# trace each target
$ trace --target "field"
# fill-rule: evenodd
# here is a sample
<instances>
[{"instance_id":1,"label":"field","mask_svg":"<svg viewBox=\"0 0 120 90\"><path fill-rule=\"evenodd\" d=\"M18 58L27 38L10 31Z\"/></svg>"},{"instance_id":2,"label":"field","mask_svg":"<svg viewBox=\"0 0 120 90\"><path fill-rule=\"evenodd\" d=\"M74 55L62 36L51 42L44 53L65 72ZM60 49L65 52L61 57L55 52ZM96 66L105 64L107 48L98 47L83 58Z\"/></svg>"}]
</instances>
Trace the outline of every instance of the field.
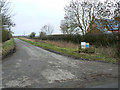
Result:
<instances>
[{"instance_id":1,"label":"field","mask_svg":"<svg viewBox=\"0 0 120 90\"><path fill-rule=\"evenodd\" d=\"M95 53L93 54L82 53L78 53L78 50L79 44L74 44L70 42L56 41L40 40L35 40L24 38L19 38L19 39L29 43L36 46L43 48L50 51L64 55L75 58L79 58L85 60L93 60L107 62L117 63L117 59L108 52L111 50L111 52L114 52L115 48L110 48L112 47L107 48L99 47L100 48L95 48ZM104 50L106 51L101 51Z\"/></svg>"}]
</instances>

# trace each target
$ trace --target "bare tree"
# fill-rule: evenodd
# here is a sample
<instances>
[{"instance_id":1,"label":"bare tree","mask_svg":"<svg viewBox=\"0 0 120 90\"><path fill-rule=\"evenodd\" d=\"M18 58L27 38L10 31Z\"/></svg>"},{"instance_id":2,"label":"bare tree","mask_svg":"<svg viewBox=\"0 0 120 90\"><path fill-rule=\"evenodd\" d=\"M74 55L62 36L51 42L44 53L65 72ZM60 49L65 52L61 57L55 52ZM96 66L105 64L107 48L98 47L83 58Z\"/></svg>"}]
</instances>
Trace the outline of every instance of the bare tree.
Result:
<instances>
[{"instance_id":1,"label":"bare tree","mask_svg":"<svg viewBox=\"0 0 120 90\"><path fill-rule=\"evenodd\" d=\"M97 26L100 30L105 31L105 30L108 31L113 30L117 24L119 27L118 23L119 25L119 20L118 22L115 18L119 19L120 17L120 1L119 0L117 1L118 0L110 1L108 0L103 3L100 2L96 4L94 10L95 8L95 22L99 25Z\"/></svg>"},{"instance_id":2,"label":"bare tree","mask_svg":"<svg viewBox=\"0 0 120 90\"><path fill-rule=\"evenodd\" d=\"M79 33L79 30L77 29L75 30L76 26L74 26L70 24L70 22L68 20L63 20L61 21L61 26L60 27L61 28L61 32L65 34L76 34L76 33ZM73 23L71 22L71 23ZM71 26L70 25L71 25Z\"/></svg>"},{"instance_id":3,"label":"bare tree","mask_svg":"<svg viewBox=\"0 0 120 90\"><path fill-rule=\"evenodd\" d=\"M114 15L115 13L114 17L116 20L120 22L120 1L117 1L115 5L115 6Z\"/></svg>"},{"instance_id":4,"label":"bare tree","mask_svg":"<svg viewBox=\"0 0 120 90\"><path fill-rule=\"evenodd\" d=\"M11 5L9 1L7 0L0 0L0 4L2 17L2 41L5 41L11 38L12 36L13 31L12 33L11 28L11 27L15 26L15 24L12 20L13 15L11 14L12 10L10 7L12 7L9 5Z\"/></svg>"},{"instance_id":5,"label":"bare tree","mask_svg":"<svg viewBox=\"0 0 120 90\"><path fill-rule=\"evenodd\" d=\"M42 39L46 39L47 37L46 38L46 33L44 32L40 32L39 38Z\"/></svg>"},{"instance_id":6,"label":"bare tree","mask_svg":"<svg viewBox=\"0 0 120 90\"><path fill-rule=\"evenodd\" d=\"M12 20L12 17L15 16L10 13L12 13L12 9L10 8L11 6L10 2L7 0L0 0L1 5L2 19L2 24L4 25L8 25L8 28L11 29L11 27L15 26L15 24ZM4 27L3 26L3 28L4 28Z\"/></svg>"},{"instance_id":7,"label":"bare tree","mask_svg":"<svg viewBox=\"0 0 120 90\"><path fill-rule=\"evenodd\" d=\"M45 25L41 28L41 32L45 32L47 36L48 35L51 35L52 34L54 30L53 26L49 25Z\"/></svg>"},{"instance_id":8,"label":"bare tree","mask_svg":"<svg viewBox=\"0 0 120 90\"><path fill-rule=\"evenodd\" d=\"M87 29L91 21L92 21L93 7L92 3L88 2L84 2L80 3L82 2L75 0L77 1L71 1L70 4L65 7L65 16L63 21L62 19L61 25L60 27L62 32L65 33L74 34L78 33L78 34L82 33L82 35L85 35L87 31Z\"/></svg>"},{"instance_id":9,"label":"bare tree","mask_svg":"<svg viewBox=\"0 0 120 90\"><path fill-rule=\"evenodd\" d=\"M77 1L71 1L70 4L65 7L65 15L64 20L61 21L61 27L60 25L61 30L63 33L72 34L82 33L82 35L85 35L87 32L89 26L90 32L93 28L92 24L97 24L97 28L104 32L109 30L113 30L113 28L117 25L120 26L120 25L118 25L120 20L120 1L118 0L112 0L114 1L105 0L107 1L103 3L101 2L91 2L85 1L81 3L82 2L75 0Z\"/></svg>"}]
</instances>

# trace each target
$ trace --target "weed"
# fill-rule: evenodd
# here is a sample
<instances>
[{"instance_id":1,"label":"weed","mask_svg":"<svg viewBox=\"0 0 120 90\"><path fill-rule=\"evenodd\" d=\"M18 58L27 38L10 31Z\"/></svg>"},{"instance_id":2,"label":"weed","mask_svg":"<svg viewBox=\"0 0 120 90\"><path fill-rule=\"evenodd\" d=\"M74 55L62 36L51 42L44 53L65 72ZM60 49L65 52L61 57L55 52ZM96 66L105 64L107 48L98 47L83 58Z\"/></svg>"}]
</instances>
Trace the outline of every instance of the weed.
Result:
<instances>
[{"instance_id":1,"label":"weed","mask_svg":"<svg viewBox=\"0 0 120 90\"><path fill-rule=\"evenodd\" d=\"M3 43L2 48L2 56L3 56L7 55L10 51L14 49L15 45L14 40L13 38Z\"/></svg>"}]
</instances>

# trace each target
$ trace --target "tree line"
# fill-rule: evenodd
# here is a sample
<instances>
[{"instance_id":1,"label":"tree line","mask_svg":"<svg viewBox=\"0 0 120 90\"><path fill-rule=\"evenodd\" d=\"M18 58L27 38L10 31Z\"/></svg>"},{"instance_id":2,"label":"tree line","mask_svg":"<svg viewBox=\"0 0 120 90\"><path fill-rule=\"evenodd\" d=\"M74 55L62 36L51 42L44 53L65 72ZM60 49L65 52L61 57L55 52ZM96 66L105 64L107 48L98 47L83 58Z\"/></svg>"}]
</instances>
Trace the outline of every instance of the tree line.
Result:
<instances>
[{"instance_id":1,"label":"tree line","mask_svg":"<svg viewBox=\"0 0 120 90\"><path fill-rule=\"evenodd\" d=\"M47 24L42 27L40 32L39 33L39 39L47 39L48 37L47 36L52 34L54 30L54 27L52 26L53 25ZM32 33L28 36L31 38L35 38L36 33L34 32L30 32Z\"/></svg>"}]
</instances>

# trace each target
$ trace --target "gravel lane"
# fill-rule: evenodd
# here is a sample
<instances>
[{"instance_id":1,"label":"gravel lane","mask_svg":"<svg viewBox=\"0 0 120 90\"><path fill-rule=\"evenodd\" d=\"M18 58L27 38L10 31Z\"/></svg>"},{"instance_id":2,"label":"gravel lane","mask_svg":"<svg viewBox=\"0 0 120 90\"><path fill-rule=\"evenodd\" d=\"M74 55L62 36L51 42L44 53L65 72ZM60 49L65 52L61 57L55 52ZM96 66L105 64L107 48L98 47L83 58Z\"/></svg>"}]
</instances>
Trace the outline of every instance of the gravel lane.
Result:
<instances>
[{"instance_id":1,"label":"gravel lane","mask_svg":"<svg viewBox=\"0 0 120 90\"><path fill-rule=\"evenodd\" d=\"M94 61L88 61L76 59L71 58L53 53L50 52L42 49L38 47L32 45L20 40L16 39L15 38L16 46L16 52L12 55L4 59L2 63L2 73L3 83L2 81L3 87L23 88L74 88L82 88L103 87L103 84L105 88L106 87L110 88L118 87L118 65L114 64L100 62ZM112 87L111 86L112 83Z\"/></svg>"}]
</instances>

